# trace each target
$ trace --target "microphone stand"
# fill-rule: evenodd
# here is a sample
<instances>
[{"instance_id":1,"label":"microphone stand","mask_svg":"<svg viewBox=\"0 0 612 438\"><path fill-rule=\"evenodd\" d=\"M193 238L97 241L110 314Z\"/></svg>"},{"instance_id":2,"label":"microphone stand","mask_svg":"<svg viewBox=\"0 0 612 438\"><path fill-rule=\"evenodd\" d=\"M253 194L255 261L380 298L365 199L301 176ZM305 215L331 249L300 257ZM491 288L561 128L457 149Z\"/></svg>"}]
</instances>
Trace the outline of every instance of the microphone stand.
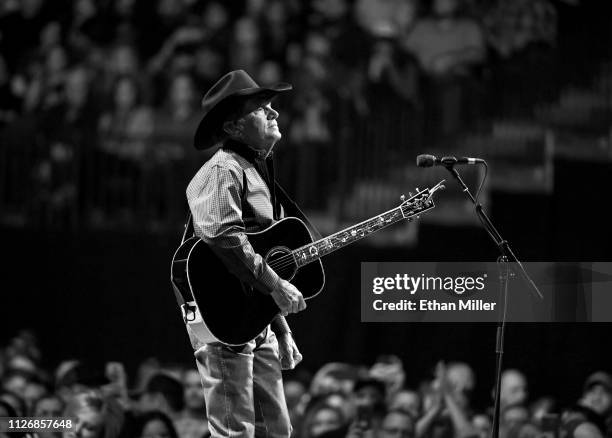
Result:
<instances>
[{"instance_id":1,"label":"microphone stand","mask_svg":"<svg viewBox=\"0 0 612 438\"><path fill-rule=\"evenodd\" d=\"M475 211L485 229L492 239L497 247L500 254L497 260L499 272L500 286L499 292L501 300L500 313L501 319L499 317L496 334L496 366L494 400L494 411L492 427L492 438L498 438L499 434L500 404L500 391L504 345L507 302L507 295L509 278L515 275L510 272L509 259L517 264L519 271L531 287L531 291L536 294L542 300L543 296L518 259L512 250L508 242L500 234L484 211L482 206L475 198L455 168L453 163L442 164L459 183L463 191L469 198L475 207Z\"/></svg>"}]
</instances>

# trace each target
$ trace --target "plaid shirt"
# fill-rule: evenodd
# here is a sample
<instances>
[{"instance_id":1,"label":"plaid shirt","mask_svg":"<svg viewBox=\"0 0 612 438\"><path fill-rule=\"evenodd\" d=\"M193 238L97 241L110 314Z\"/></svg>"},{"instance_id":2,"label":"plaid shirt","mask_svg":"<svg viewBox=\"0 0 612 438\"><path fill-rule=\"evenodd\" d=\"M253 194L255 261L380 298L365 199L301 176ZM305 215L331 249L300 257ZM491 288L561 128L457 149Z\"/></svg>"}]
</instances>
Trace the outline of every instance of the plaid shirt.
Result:
<instances>
[{"instance_id":1,"label":"plaid shirt","mask_svg":"<svg viewBox=\"0 0 612 438\"><path fill-rule=\"evenodd\" d=\"M186 191L188 201L193 217L194 228L196 235L206 242L222 260L229 271L242 281L252 286L261 292L268 294L278 286L280 278L265 262L261 255L257 254L249 242L245 233L259 231L270 226L275 222L270 189L254 164L231 148L223 147L216 152L199 170L189 184Z\"/></svg>"}]
</instances>

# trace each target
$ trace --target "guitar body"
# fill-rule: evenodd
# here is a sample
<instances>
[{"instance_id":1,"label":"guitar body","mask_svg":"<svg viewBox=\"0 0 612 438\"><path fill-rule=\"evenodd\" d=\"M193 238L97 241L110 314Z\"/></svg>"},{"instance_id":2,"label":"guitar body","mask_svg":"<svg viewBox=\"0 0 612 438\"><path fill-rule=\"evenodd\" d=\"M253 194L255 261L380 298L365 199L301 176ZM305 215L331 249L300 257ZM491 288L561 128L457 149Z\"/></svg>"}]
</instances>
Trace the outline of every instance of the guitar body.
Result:
<instances>
[{"instance_id":1,"label":"guitar body","mask_svg":"<svg viewBox=\"0 0 612 438\"><path fill-rule=\"evenodd\" d=\"M204 343L219 342L229 345L242 345L253 339L266 328L279 312L279 308L271 297L256 290L241 281L230 272L209 246L198 237L190 237L178 248L173 257L171 269L171 281L186 302L195 309L192 316L186 315L186 319L198 338ZM298 268L291 251L313 242L306 225L298 218L289 217L280 220L265 230L254 233L247 233L248 238L256 253L260 254L280 277L289 281L308 299L317 295L323 288L325 281L323 266L320 260Z\"/></svg>"}]
</instances>

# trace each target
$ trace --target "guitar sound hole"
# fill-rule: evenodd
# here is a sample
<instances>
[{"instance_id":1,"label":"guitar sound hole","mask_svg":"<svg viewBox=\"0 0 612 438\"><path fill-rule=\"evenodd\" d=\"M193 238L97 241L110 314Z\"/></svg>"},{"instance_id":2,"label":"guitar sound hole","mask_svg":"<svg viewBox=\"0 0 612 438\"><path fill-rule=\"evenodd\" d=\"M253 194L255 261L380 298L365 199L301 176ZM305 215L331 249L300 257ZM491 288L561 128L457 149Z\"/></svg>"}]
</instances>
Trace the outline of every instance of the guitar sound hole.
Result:
<instances>
[{"instance_id":1,"label":"guitar sound hole","mask_svg":"<svg viewBox=\"0 0 612 438\"><path fill-rule=\"evenodd\" d=\"M266 256L265 259L269 266L282 278L289 281L294 277L297 271L297 267L289 249L282 247L277 247L270 250Z\"/></svg>"}]
</instances>

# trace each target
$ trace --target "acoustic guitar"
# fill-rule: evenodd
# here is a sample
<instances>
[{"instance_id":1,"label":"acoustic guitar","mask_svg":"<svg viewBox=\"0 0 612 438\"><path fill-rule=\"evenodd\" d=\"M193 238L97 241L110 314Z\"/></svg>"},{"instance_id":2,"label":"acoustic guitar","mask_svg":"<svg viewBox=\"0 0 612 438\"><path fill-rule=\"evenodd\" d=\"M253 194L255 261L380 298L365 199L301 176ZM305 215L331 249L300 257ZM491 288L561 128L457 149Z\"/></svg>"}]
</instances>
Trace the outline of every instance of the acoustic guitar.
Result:
<instances>
[{"instance_id":1,"label":"acoustic guitar","mask_svg":"<svg viewBox=\"0 0 612 438\"><path fill-rule=\"evenodd\" d=\"M279 308L271 297L256 290L233 275L205 242L196 235L183 240L173 257L171 267L171 283L179 300L184 320L202 343L219 342L228 345L242 345L253 339L266 328L279 312ZM414 219L435 207L432 197L435 192L444 187L442 181L431 188L418 191L407 200L403 195L399 206L314 242L305 223L296 217L283 218L263 231L246 234L253 248L280 277L292 283L302 294L307 301L321 292L325 283L325 276L321 258L339 249L356 242L396 222Z\"/></svg>"}]
</instances>

